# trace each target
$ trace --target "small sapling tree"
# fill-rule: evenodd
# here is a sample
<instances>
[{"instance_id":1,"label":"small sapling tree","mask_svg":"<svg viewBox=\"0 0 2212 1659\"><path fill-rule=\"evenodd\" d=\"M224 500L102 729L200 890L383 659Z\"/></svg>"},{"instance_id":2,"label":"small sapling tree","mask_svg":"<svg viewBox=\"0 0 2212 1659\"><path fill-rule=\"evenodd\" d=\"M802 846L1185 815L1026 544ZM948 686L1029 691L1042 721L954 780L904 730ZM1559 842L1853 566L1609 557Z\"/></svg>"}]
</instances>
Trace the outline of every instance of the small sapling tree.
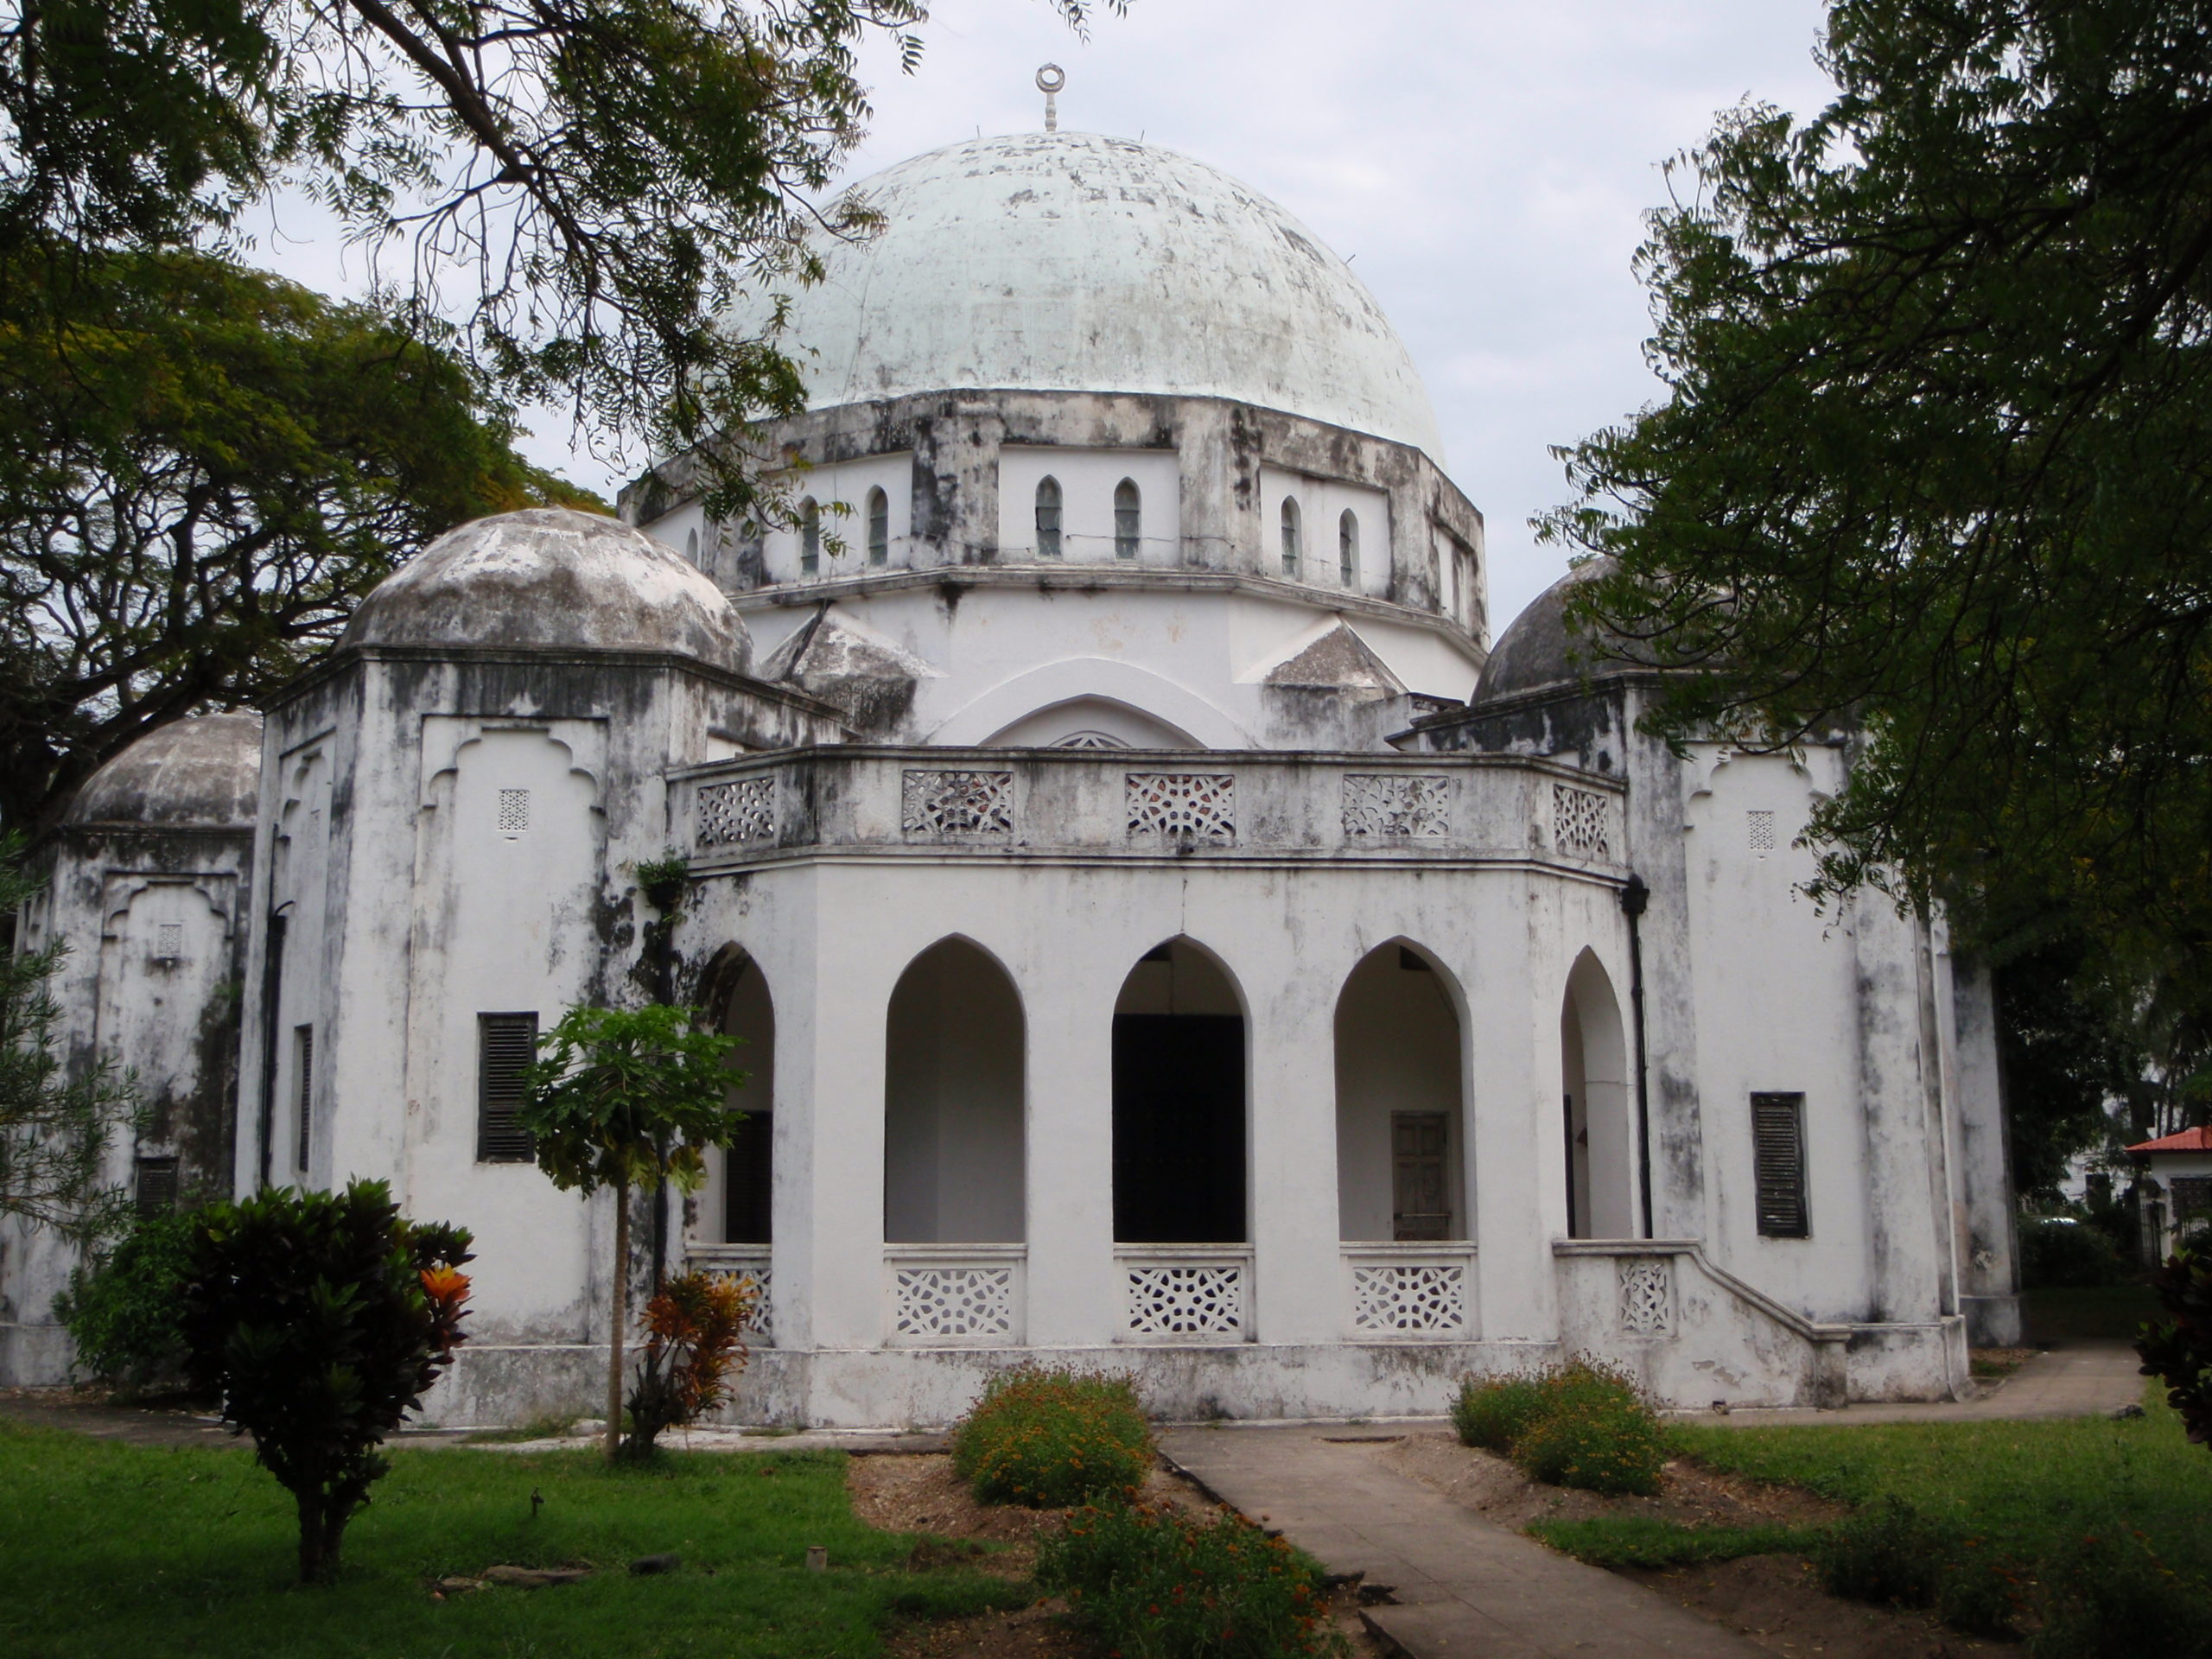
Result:
<instances>
[{"instance_id":1,"label":"small sapling tree","mask_svg":"<svg viewBox=\"0 0 2212 1659\"><path fill-rule=\"evenodd\" d=\"M634 1462L650 1459L658 1434L669 1427L690 1424L726 1401L732 1380L750 1360L742 1334L752 1316L756 1293L730 1275L694 1271L671 1277L646 1306L643 1320L648 1340L628 1402L632 1432L622 1444L622 1456Z\"/></svg>"},{"instance_id":2,"label":"small sapling tree","mask_svg":"<svg viewBox=\"0 0 2212 1659\"><path fill-rule=\"evenodd\" d=\"M382 1182L356 1181L337 1194L275 1189L197 1214L184 1287L182 1325L193 1382L220 1396L224 1421L253 1437L257 1459L296 1498L300 1526L299 1573L303 1582L327 1582L335 1576L343 1531L389 1465L377 1450L451 1361L470 1281L457 1268L471 1258L467 1232L442 1224L407 1222Z\"/></svg>"},{"instance_id":3,"label":"small sapling tree","mask_svg":"<svg viewBox=\"0 0 2212 1659\"><path fill-rule=\"evenodd\" d=\"M683 1192L695 1190L705 1176L704 1148L729 1146L741 1116L727 1107L727 1092L745 1078L725 1062L738 1039L696 1027L693 1007L658 1005L627 1010L575 1006L539 1040L543 1058L529 1070L518 1123L535 1136L538 1164L558 1187L589 1196L603 1185L614 1189L615 1244L610 1316L610 1354L605 1444L610 1462L620 1453L630 1245L630 1196L633 1188L665 1180Z\"/></svg>"}]
</instances>

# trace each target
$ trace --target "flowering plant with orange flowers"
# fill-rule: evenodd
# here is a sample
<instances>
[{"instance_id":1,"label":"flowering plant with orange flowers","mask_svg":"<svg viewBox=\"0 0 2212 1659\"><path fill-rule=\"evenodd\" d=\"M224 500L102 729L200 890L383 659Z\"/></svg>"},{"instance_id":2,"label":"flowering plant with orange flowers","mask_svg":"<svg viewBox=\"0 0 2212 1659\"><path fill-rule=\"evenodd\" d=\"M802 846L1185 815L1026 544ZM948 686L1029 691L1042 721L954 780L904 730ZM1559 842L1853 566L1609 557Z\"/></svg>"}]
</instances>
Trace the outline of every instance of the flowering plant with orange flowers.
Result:
<instances>
[{"instance_id":1,"label":"flowering plant with orange flowers","mask_svg":"<svg viewBox=\"0 0 2212 1659\"><path fill-rule=\"evenodd\" d=\"M647 1304L643 1319L648 1340L627 1404L631 1427L620 1450L625 1461L642 1461L651 1458L657 1436L664 1429L690 1423L727 1401L732 1382L750 1360L743 1333L753 1316L757 1294L753 1286L731 1275L694 1271L670 1278Z\"/></svg>"}]
</instances>

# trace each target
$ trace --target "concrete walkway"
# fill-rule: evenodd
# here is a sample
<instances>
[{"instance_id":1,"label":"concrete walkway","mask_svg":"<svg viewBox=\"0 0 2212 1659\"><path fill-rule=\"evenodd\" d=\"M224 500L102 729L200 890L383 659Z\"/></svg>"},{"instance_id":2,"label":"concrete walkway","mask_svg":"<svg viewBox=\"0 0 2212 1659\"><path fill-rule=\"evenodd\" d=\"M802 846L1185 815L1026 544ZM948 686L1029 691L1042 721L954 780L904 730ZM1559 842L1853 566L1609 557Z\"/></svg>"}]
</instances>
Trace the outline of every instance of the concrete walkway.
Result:
<instances>
[{"instance_id":1,"label":"concrete walkway","mask_svg":"<svg viewBox=\"0 0 2212 1659\"><path fill-rule=\"evenodd\" d=\"M1478 1517L1452 1500L1387 1468L1375 1454L1377 1441L1395 1437L1343 1427L1268 1427L1177 1429L1162 1435L1162 1448L1172 1463L1222 1500L1285 1535L1335 1573L1363 1573L1366 1586L1388 1586L1395 1601L1364 1610L1370 1628L1414 1659L1766 1659L1762 1650L1741 1637L1609 1572L1580 1563Z\"/></svg>"},{"instance_id":2,"label":"concrete walkway","mask_svg":"<svg viewBox=\"0 0 2212 1659\"><path fill-rule=\"evenodd\" d=\"M1917 1404L1858 1404L1838 1409L1739 1409L1724 1414L1707 1412L1679 1414L1678 1421L1713 1426L1758 1427L1805 1423L1834 1426L1875 1423L2047 1420L2107 1414L2140 1404L2148 1379L2139 1372L2139 1358L2130 1344L2082 1342L2040 1352L2000 1382L1981 1383L1977 1396L1970 1401Z\"/></svg>"}]
</instances>

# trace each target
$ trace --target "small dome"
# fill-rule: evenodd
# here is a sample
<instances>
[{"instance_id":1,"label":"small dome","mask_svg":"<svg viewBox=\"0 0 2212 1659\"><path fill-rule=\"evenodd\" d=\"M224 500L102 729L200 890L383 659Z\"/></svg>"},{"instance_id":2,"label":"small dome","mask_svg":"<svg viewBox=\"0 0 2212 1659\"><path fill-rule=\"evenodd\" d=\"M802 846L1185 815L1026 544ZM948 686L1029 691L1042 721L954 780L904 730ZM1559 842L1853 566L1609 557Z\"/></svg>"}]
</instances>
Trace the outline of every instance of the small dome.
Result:
<instances>
[{"instance_id":1,"label":"small dome","mask_svg":"<svg viewBox=\"0 0 2212 1659\"><path fill-rule=\"evenodd\" d=\"M1162 148L1096 134L1033 132L969 141L908 160L856 186L856 194L884 218L874 235L822 244L824 280L795 293L785 345L800 361L815 408L962 388L1217 397L1295 414L1418 448L1443 463L1436 417L1407 350L1373 297L1345 264L1275 203L1212 168Z\"/></svg>"},{"instance_id":2,"label":"small dome","mask_svg":"<svg viewBox=\"0 0 2212 1659\"><path fill-rule=\"evenodd\" d=\"M1636 670L1637 666L1618 640L1611 647L1569 629L1565 611L1573 587L1612 569L1610 560L1599 559L1575 569L1550 586L1522 611L1497 639L1486 661L1472 702L1480 703L1544 688L1570 684Z\"/></svg>"},{"instance_id":3,"label":"small dome","mask_svg":"<svg viewBox=\"0 0 2212 1659\"><path fill-rule=\"evenodd\" d=\"M175 721L150 731L94 772L79 791L65 819L73 823L126 823L155 826L251 829L257 810L263 721L258 712L245 711L209 715Z\"/></svg>"},{"instance_id":4,"label":"small dome","mask_svg":"<svg viewBox=\"0 0 2212 1659\"><path fill-rule=\"evenodd\" d=\"M750 663L750 639L742 620L708 576L669 549L613 518L566 509L531 508L477 519L441 537L367 596L352 619L339 645L669 652L742 673Z\"/></svg>"}]
</instances>

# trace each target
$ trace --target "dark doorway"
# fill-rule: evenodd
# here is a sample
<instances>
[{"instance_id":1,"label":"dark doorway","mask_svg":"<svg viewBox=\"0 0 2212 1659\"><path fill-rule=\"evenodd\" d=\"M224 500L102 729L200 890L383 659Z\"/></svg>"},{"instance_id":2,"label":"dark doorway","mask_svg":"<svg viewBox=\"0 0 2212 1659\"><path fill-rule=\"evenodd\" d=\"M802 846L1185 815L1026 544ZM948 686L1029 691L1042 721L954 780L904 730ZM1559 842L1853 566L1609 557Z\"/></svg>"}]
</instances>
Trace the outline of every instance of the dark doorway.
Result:
<instances>
[{"instance_id":1,"label":"dark doorway","mask_svg":"<svg viewBox=\"0 0 2212 1659\"><path fill-rule=\"evenodd\" d=\"M1113 1027L1115 1238L1121 1243L1241 1243L1246 1240L1243 1020L1235 1014L1116 1014Z\"/></svg>"}]
</instances>

